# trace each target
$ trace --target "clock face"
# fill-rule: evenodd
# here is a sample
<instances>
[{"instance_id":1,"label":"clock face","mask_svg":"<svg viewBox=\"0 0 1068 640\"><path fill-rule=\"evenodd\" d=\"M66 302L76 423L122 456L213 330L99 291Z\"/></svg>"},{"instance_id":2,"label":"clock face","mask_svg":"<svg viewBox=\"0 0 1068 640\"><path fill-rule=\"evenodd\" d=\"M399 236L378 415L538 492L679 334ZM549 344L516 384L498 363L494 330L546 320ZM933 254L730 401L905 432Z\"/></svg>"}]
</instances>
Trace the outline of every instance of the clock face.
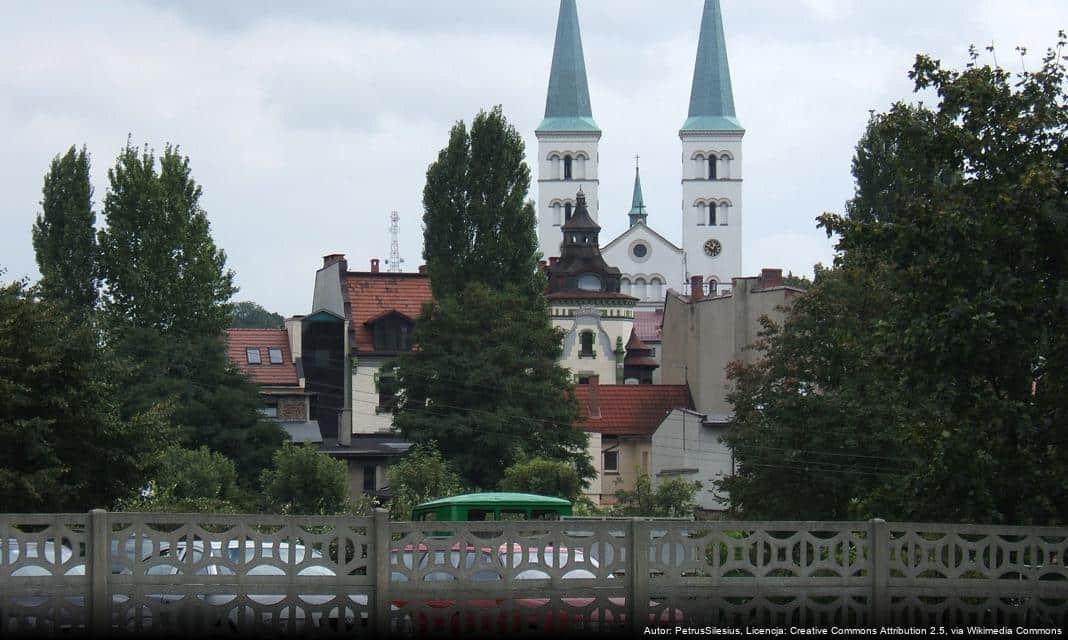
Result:
<instances>
[{"instance_id":1,"label":"clock face","mask_svg":"<svg viewBox=\"0 0 1068 640\"><path fill-rule=\"evenodd\" d=\"M713 239L709 239L704 244L704 252L709 256L713 257L717 256L721 253L722 247L720 241Z\"/></svg>"}]
</instances>

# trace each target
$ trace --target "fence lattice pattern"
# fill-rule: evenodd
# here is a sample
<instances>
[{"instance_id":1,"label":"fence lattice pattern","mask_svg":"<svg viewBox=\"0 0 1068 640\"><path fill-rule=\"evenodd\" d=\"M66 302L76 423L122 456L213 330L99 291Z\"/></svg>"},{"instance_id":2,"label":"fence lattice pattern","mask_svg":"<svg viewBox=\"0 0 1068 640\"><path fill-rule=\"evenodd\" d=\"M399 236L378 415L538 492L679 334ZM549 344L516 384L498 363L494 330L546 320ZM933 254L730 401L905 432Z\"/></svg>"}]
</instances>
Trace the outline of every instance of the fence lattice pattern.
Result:
<instances>
[{"instance_id":1,"label":"fence lattice pattern","mask_svg":"<svg viewBox=\"0 0 1068 640\"><path fill-rule=\"evenodd\" d=\"M1065 626L1068 622L1068 529L869 522L711 522L588 520L553 522L389 522L384 511L371 518L108 513L96 510L90 514L0 515L0 633L52 634L61 632L295 635L344 634L449 635L584 632L640 632L647 626L905 626Z\"/></svg>"}]
</instances>

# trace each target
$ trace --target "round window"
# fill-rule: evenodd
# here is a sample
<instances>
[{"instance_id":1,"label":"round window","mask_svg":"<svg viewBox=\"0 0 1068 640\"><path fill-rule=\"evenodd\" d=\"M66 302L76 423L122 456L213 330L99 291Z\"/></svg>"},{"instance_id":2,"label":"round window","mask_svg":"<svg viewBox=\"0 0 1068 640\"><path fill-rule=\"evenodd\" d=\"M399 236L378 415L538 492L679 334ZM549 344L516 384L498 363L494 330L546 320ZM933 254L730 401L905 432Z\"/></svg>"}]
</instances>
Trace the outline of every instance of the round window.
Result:
<instances>
[{"instance_id":1,"label":"round window","mask_svg":"<svg viewBox=\"0 0 1068 640\"><path fill-rule=\"evenodd\" d=\"M638 243L633 246L632 251L633 255L637 258L644 258L648 253L648 246L642 243Z\"/></svg>"}]
</instances>

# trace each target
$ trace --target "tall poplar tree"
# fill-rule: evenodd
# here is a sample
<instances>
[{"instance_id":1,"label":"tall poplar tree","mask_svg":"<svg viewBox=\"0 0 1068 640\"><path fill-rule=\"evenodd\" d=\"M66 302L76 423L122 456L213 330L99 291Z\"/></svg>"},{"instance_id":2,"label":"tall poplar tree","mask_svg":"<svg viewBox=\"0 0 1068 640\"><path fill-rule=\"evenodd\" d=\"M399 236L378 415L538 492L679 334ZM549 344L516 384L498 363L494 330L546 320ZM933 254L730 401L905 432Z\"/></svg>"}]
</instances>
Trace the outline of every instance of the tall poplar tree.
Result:
<instances>
[{"instance_id":1,"label":"tall poplar tree","mask_svg":"<svg viewBox=\"0 0 1068 640\"><path fill-rule=\"evenodd\" d=\"M499 105L476 116L469 132L462 120L451 129L448 144L429 167L423 194L424 214L424 256L435 297L458 294L468 283L481 282L497 290L510 285L531 296L543 293L544 284L538 271L538 261L535 207L527 198L531 173L524 160L525 150L521 136L505 118Z\"/></svg>"},{"instance_id":2,"label":"tall poplar tree","mask_svg":"<svg viewBox=\"0 0 1068 640\"><path fill-rule=\"evenodd\" d=\"M442 453L469 484L488 489L495 488L510 465L534 457L570 462L584 480L595 474L585 451L586 435L573 426L579 413L568 371L556 363L562 351L562 334L551 325L544 295L545 279L539 270L534 208L527 196L530 180L522 139L498 107L478 113L469 132L461 121L451 129L449 142L428 169L424 197L424 253L435 301L423 307L413 338L419 348L400 358L397 373L401 401L395 404L395 425L404 436L418 443L436 441Z\"/></svg>"},{"instance_id":3,"label":"tall poplar tree","mask_svg":"<svg viewBox=\"0 0 1068 640\"><path fill-rule=\"evenodd\" d=\"M109 316L118 324L149 328L168 334L176 333L220 335L228 325L232 314L231 297L236 290L233 272L226 267L225 253L214 244L206 214L200 206L201 187L191 177L188 157L181 156L178 148L167 144L160 159L157 173L155 154L146 147L140 152L128 142L109 173L109 189L104 202L104 216L108 226L99 233L102 273L108 283L104 303Z\"/></svg>"},{"instance_id":4,"label":"tall poplar tree","mask_svg":"<svg viewBox=\"0 0 1068 640\"><path fill-rule=\"evenodd\" d=\"M92 206L93 190L90 181L90 162L86 149L72 146L67 152L54 158L45 177L42 191L41 212L37 217L32 232L32 240L38 266L42 276L39 286L39 293L43 298L58 303L79 316L95 307L99 293L95 215Z\"/></svg>"}]
</instances>

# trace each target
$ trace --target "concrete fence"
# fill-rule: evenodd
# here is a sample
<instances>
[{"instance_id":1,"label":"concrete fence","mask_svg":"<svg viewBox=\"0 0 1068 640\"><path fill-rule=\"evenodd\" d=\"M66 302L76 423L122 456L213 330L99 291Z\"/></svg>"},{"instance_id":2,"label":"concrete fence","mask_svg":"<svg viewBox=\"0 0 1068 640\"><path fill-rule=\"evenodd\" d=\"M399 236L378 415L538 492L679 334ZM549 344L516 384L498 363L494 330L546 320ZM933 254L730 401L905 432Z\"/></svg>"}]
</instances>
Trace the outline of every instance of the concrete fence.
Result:
<instances>
[{"instance_id":1,"label":"concrete fence","mask_svg":"<svg viewBox=\"0 0 1068 640\"><path fill-rule=\"evenodd\" d=\"M605 632L641 634L648 626L727 627L1027 626L1063 628L1068 622L1068 529L881 522L715 522L587 520L491 522L390 522L383 510L368 518L298 516L112 513L96 510L86 514L0 514L0 633L179 634L230 633L254 635L359 634L389 635Z\"/></svg>"}]
</instances>

